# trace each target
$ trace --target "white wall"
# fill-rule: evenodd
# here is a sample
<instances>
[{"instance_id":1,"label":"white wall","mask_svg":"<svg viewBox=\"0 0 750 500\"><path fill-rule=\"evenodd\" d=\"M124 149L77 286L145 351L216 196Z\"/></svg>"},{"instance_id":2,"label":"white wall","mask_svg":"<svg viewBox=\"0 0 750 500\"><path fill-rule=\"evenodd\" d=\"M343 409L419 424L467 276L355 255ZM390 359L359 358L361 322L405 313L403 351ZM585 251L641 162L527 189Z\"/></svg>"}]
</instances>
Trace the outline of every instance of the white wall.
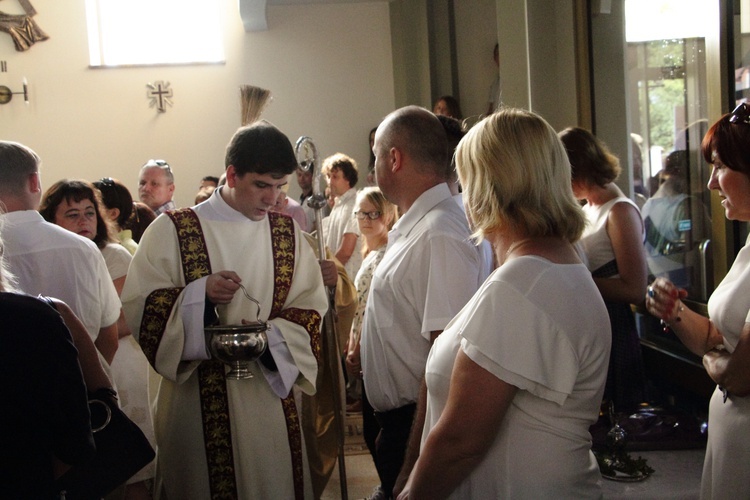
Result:
<instances>
[{"instance_id":1,"label":"white wall","mask_svg":"<svg viewBox=\"0 0 750 500\"><path fill-rule=\"evenodd\" d=\"M223 172L224 147L240 123L239 85L248 84L270 89L274 97L262 116L282 129L294 143L301 134L313 137L322 159L340 150L354 157L365 171L368 159L368 131L395 107L388 2L267 7L269 31L245 33L235 0L220 0L225 28L225 65L168 66L110 69L89 69L84 1L34 0L38 23L50 36L50 40L38 43L25 52L16 52L9 36L0 33L0 60L7 61L8 72L0 74L0 83L19 91L23 76L28 77L31 102L27 107L19 95L10 103L0 107L0 139L19 141L35 149L43 159L43 182L46 187L64 177L94 180L107 175L121 179L136 196L137 172L148 158L164 158L174 167L176 179L176 202L183 206L191 205L200 177ZM169 81L174 92L173 105L163 114L149 107L145 85L156 80ZM9 2L3 2L3 12L18 13ZM299 192L295 180L290 180L292 196Z\"/></svg>"}]
</instances>

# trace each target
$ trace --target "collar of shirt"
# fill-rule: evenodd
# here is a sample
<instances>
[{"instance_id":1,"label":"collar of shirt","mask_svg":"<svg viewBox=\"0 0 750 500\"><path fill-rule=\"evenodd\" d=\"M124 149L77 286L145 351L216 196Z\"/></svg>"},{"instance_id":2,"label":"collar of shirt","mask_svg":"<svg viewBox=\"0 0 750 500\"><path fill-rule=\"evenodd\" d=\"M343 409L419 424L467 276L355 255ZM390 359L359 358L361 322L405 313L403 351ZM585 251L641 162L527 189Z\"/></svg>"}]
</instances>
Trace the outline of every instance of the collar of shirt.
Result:
<instances>
[{"instance_id":1,"label":"collar of shirt","mask_svg":"<svg viewBox=\"0 0 750 500\"><path fill-rule=\"evenodd\" d=\"M173 210L177 207L173 200L170 200L156 209L155 212L158 216L159 215L169 210Z\"/></svg>"},{"instance_id":2,"label":"collar of shirt","mask_svg":"<svg viewBox=\"0 0 750 500\"><path fill-rule=\"evenodd\" d=\"M452 198L450 191L446 183L440 183L422 193L403 216L399 219L389 233L388 241L388 245L402 236L407 236L420 220L437 205L443 201Z\"/></svg>"},{"instance_id":3,"label":"collar of shirt","mask_svg":"<svg viewBox=\"0 0 750 500\"><path fill-rule=\"evenodd\" d=\"M4 224L13 225L20 225L37 222L46 222L38 211L34 210L21 210L0 214L0 219Z\"/></svg>"},{"instance_id":4,"label":"collar of shirt","mask_svg":"<svg viewBox=\"0 0 750 500\"><path fill-rule=\"evenodd\" d=\"M336 198L335 203L337 205L339 205L345 203L351 199L351 198L356 197L357 192L356 188L350 188L349 190L339 197Z\"/></svg>"},{"instance_id":5,"label":"collar of shirt","mask_svg":"<svg viewBox=\"0 0 750 500\"><path fill-rule=\"evenodd\" d=\"M201 215L207 216L211 219L229 222L255 222L248 218L243 214L232 207L226 202L221 194L224 186L218 187L207 201L205 207L209 208L207 212L201 211Z\"/></svg>"}]
</instances>

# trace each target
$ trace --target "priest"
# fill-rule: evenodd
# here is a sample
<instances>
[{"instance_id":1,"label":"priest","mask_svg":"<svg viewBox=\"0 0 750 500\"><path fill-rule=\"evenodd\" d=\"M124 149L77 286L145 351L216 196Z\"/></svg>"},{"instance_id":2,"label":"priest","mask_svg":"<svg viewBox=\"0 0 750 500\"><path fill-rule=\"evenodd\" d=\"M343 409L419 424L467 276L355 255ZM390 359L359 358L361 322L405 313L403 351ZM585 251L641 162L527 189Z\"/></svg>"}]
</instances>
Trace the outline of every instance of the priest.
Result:
<instances>
[{"instance_id":1,"label":"priest","mask_svg":"<svg viewBox=\"0 0 750 500\"><path fill-rule=\"evenodd\" d=\"M320 323L328 305L320 268L297 224L286 215L269 212L297 164L289 138L265 120L239 129L228 144L225 161L227 181L201 206L162 213L147 229L131 264L122 295L126 317L150 362L163 377L157 398L155 420L158 449L155 498L186 499L226 498L247 499L263 498L296 499L313 497L296 395L314 393L320 342ZM204 337L204 327L209 324L234 325L256 320L256 307L240 290L240 284L261 304L259 318L269 323L268 349L258 361L250 363L253 378L238 380L226 379L227 366L209 356Z\"/></svg>"}]
</instances>

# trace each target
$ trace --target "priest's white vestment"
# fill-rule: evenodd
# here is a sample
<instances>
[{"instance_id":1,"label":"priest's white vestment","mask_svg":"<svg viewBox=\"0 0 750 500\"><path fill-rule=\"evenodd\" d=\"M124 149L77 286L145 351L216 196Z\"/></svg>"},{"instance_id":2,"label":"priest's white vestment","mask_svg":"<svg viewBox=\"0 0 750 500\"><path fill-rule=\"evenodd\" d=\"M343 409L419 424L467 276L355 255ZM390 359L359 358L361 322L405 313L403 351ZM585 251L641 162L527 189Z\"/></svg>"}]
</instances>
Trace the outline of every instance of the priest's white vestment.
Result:
<instances>
[{"instance_id":1,"label":"priest's white vestment","mask_svg":"<svg viewBox=\"0 0 750 500\"><path fill-rule=\"evenodd\" d=\"M180 210L161 215L148 228L133 259L121 297L127 320L156 371L164 377L157 398L155 420L157 444L157 498L163 491L169 500L210 498L271 499L311 498L310 476L292 386L313 395L317 370L316 355L320 345L320 321L328 305L319 265L296 224L286 215L270 214L260 221L250 220L226 204L218 191L208 200L190 210ZM269 333L269 347L279 371L271 371L259 362L251 363L252 379L228 380L224 377L227 367L216 360L210 360L201 334L204 310L213 308L205 299L205 276L224 270L236 271L250 295L261 303L260 319L271 323L273 331ZM236 325L256 319L256 306L238 290L230 304L216 307L221 325Z\"/></svg>"}]
</instances>

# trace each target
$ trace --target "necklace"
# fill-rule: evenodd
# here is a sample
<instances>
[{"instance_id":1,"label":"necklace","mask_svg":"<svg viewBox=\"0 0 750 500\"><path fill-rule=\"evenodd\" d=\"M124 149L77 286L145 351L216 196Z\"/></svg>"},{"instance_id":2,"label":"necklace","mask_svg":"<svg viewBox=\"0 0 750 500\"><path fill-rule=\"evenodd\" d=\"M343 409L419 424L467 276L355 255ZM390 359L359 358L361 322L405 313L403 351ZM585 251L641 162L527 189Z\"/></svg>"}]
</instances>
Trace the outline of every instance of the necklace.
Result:
<instances>
[{"instance_id":1,"label":"necklace","mask_svg":"<svg viewBox=\"0 0 750 500\"><path fill-rule=\"evenodd\" d=\"M530 238L526 238L518 240L517 240L512 243L508 248L504 256L503 261L503 262L507 261L508 258L512 252L521 246L521 245L530 241Z\"/></svg>"}]
</instances>

